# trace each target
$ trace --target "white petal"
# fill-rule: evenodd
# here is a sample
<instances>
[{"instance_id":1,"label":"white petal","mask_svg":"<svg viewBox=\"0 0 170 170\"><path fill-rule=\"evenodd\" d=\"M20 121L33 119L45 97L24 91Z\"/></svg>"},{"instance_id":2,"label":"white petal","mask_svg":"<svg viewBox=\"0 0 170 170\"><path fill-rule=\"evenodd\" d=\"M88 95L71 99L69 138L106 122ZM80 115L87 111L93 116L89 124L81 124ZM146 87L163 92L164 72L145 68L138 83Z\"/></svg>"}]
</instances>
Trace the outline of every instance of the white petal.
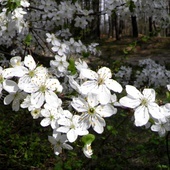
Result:
<instances>
[{"instance_id":1,"label":"white petal","mask_svg":"<svg viewBox=\"0 0 170 170\"><path fill-rule=\"evenodd\" d=\"M41 126L45 127L49 125L50 125L50 118L45 118L40 122Z\"/></svg>"},{"instance_id":2,"label":"white petal","mask_svg":"<svg viewBox=\"0 0 170 170\"><path fill-rule=\"evenodd\" d=\"M73 98L73 101L71 103L72 107L75 109L79 112L87 112L88 108L88 105L86 101L80 98Z\"/></svg>"},{"instance_id":3,"label":"white petal","mask_svg":"<svg viewBox=\"0 0 170 170\"><path fill-rule=\"evenodd\" d=\"M109 89L108 91L108 88L104 85L100 85L98 89L98 99L100 103L104 105L105 104L109 103L111 98L111 94Z\"/></svg>"},{"instance_id":4,"label":"white petal","mask_svg":"<svg viewBox=\"0 0 170 170\"><path fill-rule=\"evenodd\" d=\"M12 103L12 110L17 111L19 110L20 106L20 100L16 98L15 98Z\"/></svg>"},{"instance_id":5,"label":"white petal","mask_svg":"<svg viewBox=\"0 0 170 170\"><path fill-rule=\"evenodd\" d=\"M147 98L150 102L154 102L155 100L155 95L156 97L155 90L153 89L144 89L143 92L145 98Z\"/></svg>"},{"instance_id":6,"label":"white petal","mask_svg":"<svg viewBox=\"0 0 170 170\"><path fill-rule=\"evenodd\" d=\"M19 88L18 87L17 83L11 80L6 80L3 82L3 86L4 90L5 90L10 93L14 93L18 91Z\"/></svg>"},{"instance_id":7,"label":"white petal","mask_svg":"<svg viewBox=\"0 0 170 170\"><path fill-rule=\"evenodd\" d=\"M73 117L72 113L68 110L64 110L63 113L65 117L71 119Z\"/></svg>"},{"instance_id":8,"label":"white petal","mask_svg":"<svg viewBox=\"0 0 170 170\"><path fill-rule=\"evenodd\" d=\"M27 55L26 57L25 55L24 64L24 65L30 69L31 70L35 69L36 65L36 64L32 56L31 55Z\"/></svg>"},{"instance_id":9,"label":"white petal","mask_svg":"<svg viewBox=\"0 0 170 170\"><path fill-rule=\"evenodd\" d=\"M81 69L80 74L85 78L87 78L93 80L97 80L98 76L99 75L95 72L89 69L83 69L85 68Z\"/></svg>"},{"instance_id":10,"label":"white petal","mask_svg":"<svg viewBox=\"0 0 170 170\"><path fill-rule=\"evenodd\" d=\"M45 97L46 103L50 105L51 107L55 107L56 108L60 106L61 106L62 102L61 99L59 99L57 95L52 91L46 91L45 93Z\"/></svg>"},{"instance_id":11,"label":"white petal","mask_svg":"<svg viewBox=\"0 0 170 170\"><path fill-rule=\"evenodd\" d=\"M61 92L63 88L60 84L60 82L56 79L47 79L45 85L46 83L46 85L48 88L49 89L52 91L58 90L57 91L57 92Z\"/></svg>"},{"instance_id":12,"label":"white petal","mask_svg":"<svg viewBox=\"0 0 170 170\"><path fill-rule=\"evenodd\" d=\"M141 103L140 99L131 98L127 96L124 97L119 100L119 101L121 105L127 107L131 108L135 108L141 104Z\"/></svg>"},{"instance_id":13,"label":"white petal","mask_svg":"<svg viewBox=\"0 0 170 170\"><path fill-rule=\"evenodd\" d=\"M28 83L30 84L25 84L24 87L24 91L28 93L33 93L39 90L39 87L32 83Z\"/></svg>"},{"instance_id":14,"label":"white petal","mask_svg":"<svg viewBox=\"0 0 170 170\"><path fill-rule=\"evenodd\" d=\"M65 118L61 118L58 120L58 124L61 125L66 126L70 126L71 125L71 121L69 119Z\"/></svg>"},{"instance_id":15,"label":"white petal","mask_svg":"<svg viewBox=\"0 0 170 170\"><path fill-rule=\"evenodd\" d=\"M7 105L11 103L13 101L14 97L15 94L11 94L7 95L4 99L4 104Z\"/></svg>"},{"instance_id":16,"label":"white petal","mask_svg":"<svg viewBox=\"0 0 170 170\"><path fill-rule=\"evenodd\" d=\"M148 107L149 112L153 118L158 119L164 118L164 114L162 114L160 109L158 105L155 103L150 103L149 102Z\"/></svg>"},{"instance_id":17,"label":"white petal","mask_svg":"<svg viewBox=\"0 0 170 170\"><path fill-rule=\"evenodd\" d=\"M139 106L135 111L134 115L135 119L135 125L138 126L142 126L148 123L150 117L148 111L148 109L147 108L143 106Z\"/></svg>"},{"instance_id":18,"label":"white petal","mask_svg":"<svg viewBox=\"0 0 170 170\"><path fill-rule=\"evenodd\" d=\"M67 137L70 143L71 141L71 143L74 142L76 140L78 136L72 128L67 134Z\"/></svg>"},{"instance_id":19,"label":"white petal","mask_svg":"<svg viewBox=\"0 0 170 170\"><path fill-rule=\"evenodd\" d=\"M97 88L98 90L98 85L97 81L95 81L91 80L93 81L88 81L84 82L81 86L81 92L84 94L86 94L90 92L96 92Z\"/></svg>"},{"instance_id":20,"label":"white petal","mask_svg":"<svg viewBox=\"0 0 170 170\"><path fill-rule=\"evenodd\" d=\"M13 73L14 69L15 68L8 68L4 69L2 74L4 78L12 78L14 75L14 71Z\"/></svg>"},{"instance_id":21,"label":"white petal","mask_svg":"<svg viewBox=\"0 0 170 170\"><path fill-rule=\"evenodd\" d=\"M152 125L151 128L152 131L157 132L160 130L160 125Z\"/></svg>"},{"instance_id":22,"label":"white petal","mask_svg":"<svg viewBox=\"0 0 170 170\"><path fill-rule=\"evenodd\" d=\"M96 94L91 93L87 96L87 100L90 107L93 107L99 104L99 102Z\"/></svg>"},{"instance_id":23,"label":"white petal","mask_svg":"<svg viewBox=\"0 0 170 170\"><path fill-rule=\"evenodd\" d=\"M57 132L67 133L68 132L70 128L65 126L60 126L62 127L57 128Z\"/></svg>"},{"instance_id":24,"label":"white petal","mask_svg":"<svg viewBox=\"0 0 170 170\"><path fill-rule=\"evenodd\" d=\"M94 130L95 131L99 134L103 133L104 129L103 127L105 126L105 120L102 118L96 115L96 117L93 117L92 120L93 124L92 122L92 126Z\"/></svg>"},{"instance_id":25,"label":"white petal","mask_svg":"<svg viewBox=\"0 0 170 170\"><path fill-rule=\"evenodd\" d=\"M109 89L114 91L115 92L120 92L118 93L122 92L122 86L116 81L112 79L107 79L105 82L106 85Z\"/></svg>"},{"instance_id":26,"label":"white petal","mask_svg":"<svg viewBox=\"0 0 170 170\"><path fill-rule=\"evenodd\" d=\"M19 78L18 85L19 88L23 90L24 90L28 83L29 85L31 82L31 78L27 75L22 76L24 77Z\"/></svg>"},{"instance_id":27,"label":"white petal","mask_svg":"<svg viewBox=\"0 0 170 170\"><path fill-rule=\"evenodd\" d=\"M48 139L51 144L55 145L56 143L56 141L54 137L52 136L48 136Z\"/></svg>"},{"instance_id":28,"label":"white petal","mask_svg":"<svg viewBox=\"0 0 170 170\"><path fill-rule=\"evenodd\" d=\"M112 77L111 70L110 69L106 67L103 67L99 69L97 73L98 73L100 78L105 79L103 80L110 79Z\"/></svg>"},{"instance_id":29,"label":"white petal","mask_svg":"<svg viewBox=\"0 0 170 170\"><path fill-rule=\"evenodd\" d=\"M33 104L36 108L40 108L43 104L44 102L44 98L45 98L43 93L39 92L35 92L37 93L32 93L31 96L31 104Z\"/></svg>"},{"instance_id":30,"label":"white petal","mask_svg":"<svg viewBox=\"0 0 170 170\"><path fill-rule=\"evenodd\" d=\"M50 117L50 113L49 110L45 109L42 109L41 111L41 115L44 117Z\"/></svg>"},{"instance_id":31,"label":"white petal","mask_svg":"<svg viewBox=\"0 0 170 170\"><path fill-rule=\"evenodd\" d=\"M104 106L101 106L101 105L97 107L95 111L100 114L101 117L108 117L112 116L112 115L117 113L117 109L112 106L113 105L108 104Z\"/></svg>"},{"instance_id":32,"label":"white petal","mask_svg":"<svg viewBox=\"0 0 170 170\"><path fill-rule=\"evenodd\" d=\"M139 90L137 89L136 88L136 87L130 85L126 85L126 91L128 94L129 95L134 98L137 99L144 97L143 96Z\"/></svg>"},{"instance_id":33,"label":"white petal","mask_svg":"<svg viewBox=\"0 0 170 170\"><path fill-rule=\"evenodd\" d=\"M72 150L73 148L73 147L66 143L63 143L63 148L65 149Z\"/></svg>"}]
</instances>

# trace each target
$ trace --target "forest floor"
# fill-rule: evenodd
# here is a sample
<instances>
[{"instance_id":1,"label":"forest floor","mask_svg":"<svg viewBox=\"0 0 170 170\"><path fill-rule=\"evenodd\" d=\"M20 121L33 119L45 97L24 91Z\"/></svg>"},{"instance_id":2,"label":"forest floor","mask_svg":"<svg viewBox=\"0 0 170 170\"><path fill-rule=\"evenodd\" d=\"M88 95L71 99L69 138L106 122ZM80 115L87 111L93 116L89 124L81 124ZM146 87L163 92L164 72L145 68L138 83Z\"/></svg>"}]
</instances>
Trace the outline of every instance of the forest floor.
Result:
<instances>
[{"instance_id":1,"label":"forest floor","mask_svg":"<svg viewBox=\"0 0 170 170\"><path fill-rule=\"evenodd\" d=\"M97 63L104 66L104 65L109 67L113 62L117 61L121 61L134 65L138 64L138 61L141 60L150 58L161 64L169 64L170 62L170 37L166 38L162 37L154 37L150 38L146 37L132 38L125 37L127 38L122 38L121 40L117 41L113 39L102 39L99 43L99 49L101 49L102 53L103 54L99 57L95 57L90 59L91 62Z\"/></svg>"}]
</instances>

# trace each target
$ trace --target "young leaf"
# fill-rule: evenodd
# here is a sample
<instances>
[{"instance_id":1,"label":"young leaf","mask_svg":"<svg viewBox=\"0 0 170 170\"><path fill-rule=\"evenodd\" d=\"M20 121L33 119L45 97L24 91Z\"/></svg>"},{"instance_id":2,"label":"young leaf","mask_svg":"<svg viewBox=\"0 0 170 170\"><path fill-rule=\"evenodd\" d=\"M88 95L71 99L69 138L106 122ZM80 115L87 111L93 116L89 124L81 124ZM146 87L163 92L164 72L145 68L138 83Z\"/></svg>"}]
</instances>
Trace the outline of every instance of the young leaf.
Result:
<instances>
[{"instance_id":1,"label":"young leaf","mask_svg":"<svg viewBox=\"0 0 170 170\"><path fill-rule=\"evenodd\" d=\"M88 134L82 137L82 141L84 144L85 145L90 144L95 140L95 136L92 134Z\"/></svg>"},{"instance_id":2,"label":"young leaf","mask_svg":"<svg viewBox=\"0 0 170 170\"><path fill-rule=\"evenodd\" d=\"M76 74L77 71L75 65L75 61L73 59L69 59L69 62L68 71L70 71L72 75Z\"/></svg>"}]
</instances>

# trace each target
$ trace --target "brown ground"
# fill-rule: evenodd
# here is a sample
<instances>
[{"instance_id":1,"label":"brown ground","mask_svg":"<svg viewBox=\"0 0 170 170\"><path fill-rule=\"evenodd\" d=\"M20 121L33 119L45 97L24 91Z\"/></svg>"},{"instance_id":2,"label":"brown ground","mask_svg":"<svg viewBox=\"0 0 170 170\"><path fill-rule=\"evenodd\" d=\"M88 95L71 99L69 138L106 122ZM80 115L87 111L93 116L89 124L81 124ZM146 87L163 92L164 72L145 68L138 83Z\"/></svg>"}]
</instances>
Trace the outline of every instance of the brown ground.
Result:
<instances>
[{"instance_id":1,"label":"brown ground","mask_svg":"<svg viewBox=\"0 0 170 170\"><path fill-rule=\"evenodd\" d=\"M112 39L102 40L100 43L100 48L103 54L99 57L95 57L90 59L90 62L96 63L96 61L99 65L103 65L110 66L110 64L117 60L119 60L123 59L123 62L127 62L131 64L136 65L137 64L139 60L150 58L162 64L166 63L164 64L170 63L170 37L166 38L160 37L153 37L146 41L147 42L142 41L142 38L135 39L129 38L122 38L122 40L118 41L116 41ZM125 55L123 51L125 50L129 53ZM135 46L131 45L132 43L133 45L136 40L136 44Z\"/></svg>"}]
</instances>

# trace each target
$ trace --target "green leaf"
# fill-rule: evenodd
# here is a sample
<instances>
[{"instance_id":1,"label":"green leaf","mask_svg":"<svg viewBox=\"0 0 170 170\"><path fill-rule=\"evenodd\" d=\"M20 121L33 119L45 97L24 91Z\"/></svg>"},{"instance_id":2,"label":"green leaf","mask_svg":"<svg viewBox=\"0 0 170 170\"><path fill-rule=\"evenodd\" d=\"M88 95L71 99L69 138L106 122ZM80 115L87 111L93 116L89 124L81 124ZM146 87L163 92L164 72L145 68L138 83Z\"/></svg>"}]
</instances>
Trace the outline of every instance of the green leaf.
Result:
<instances>
[{"instance_id":1,"label":"green leaf","mask_svg":"<svg viewBox=\"0 0 170 170\"><path fill-rule=\"evenodd\" d=\"M25 38L24 42L28 47L31 43L32 39L32 35L30 34L28 34Z\"/></svg>"},{"instance_id":2,"label":"green leaf","mask_svg":"<svg viewBox=\"0 0 170 170\"><path fill-rule=\"evenodd\" d=\"M74 59L69 59L69 62L68 71L70 71L72 75L76 74L77 70L75 66L75 62Z\"/></svg>"},{"instance_id":3,"label":"green leaf","mask_svg":"<svg viewBox=\"0 0 170 170\"><path fill-rule=\"evenodd\" d=\"M10 12L14 11L16 8L20 7L21 4L20 3L21 0L8 0L7 5L6 3L7 13Z\"/></svg>"},{"instance_id":4,"label":"green leaf","mask_svg":"<svg viewBox=\"0 0 170 170\"><path fill-rule=\"evenodd\" d=\"M128 49L123 49L123 52L126 56L129 52L126 50Z\"/></svg>"},{"instance_id":5,"label":"green leaf","mask_svg":"<svg viewBox=\"0 0 170 170\"><path fill-rule=\"evenodd\" d=\"M82 141L84 144L85 145L90 144L95 140L95 136L92 134L88 134L82 137Z\"/></svg>"}]
</instances>

